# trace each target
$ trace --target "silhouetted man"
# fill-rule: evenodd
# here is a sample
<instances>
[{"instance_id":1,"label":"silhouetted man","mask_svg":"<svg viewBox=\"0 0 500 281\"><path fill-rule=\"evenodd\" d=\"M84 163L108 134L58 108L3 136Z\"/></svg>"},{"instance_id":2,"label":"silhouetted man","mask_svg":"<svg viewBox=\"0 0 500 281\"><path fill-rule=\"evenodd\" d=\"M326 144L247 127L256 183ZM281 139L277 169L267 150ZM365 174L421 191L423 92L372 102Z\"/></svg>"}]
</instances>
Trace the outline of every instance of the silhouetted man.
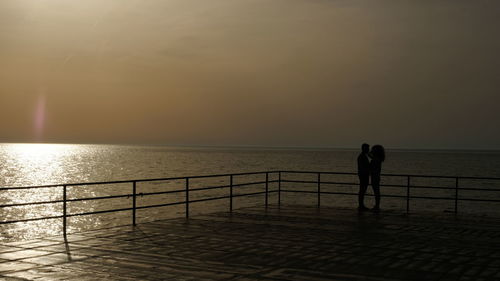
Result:
<instances>
[{"instance_id":1,"label":"silhouetted man","mask_svg":"<svg viewBox=\"0 0 500 281\"><path fill-rule=\"evenodd\" d=\"M358 175L360 183L360 187L358 197L358 210L369 210L364 204L364 198L367 188L369 184L370 168L370 164L368 156L370 147L368 144L364 143L361 147L361 151L362 150L357 159L358 169Z\"/></svg>"}]
</instances>

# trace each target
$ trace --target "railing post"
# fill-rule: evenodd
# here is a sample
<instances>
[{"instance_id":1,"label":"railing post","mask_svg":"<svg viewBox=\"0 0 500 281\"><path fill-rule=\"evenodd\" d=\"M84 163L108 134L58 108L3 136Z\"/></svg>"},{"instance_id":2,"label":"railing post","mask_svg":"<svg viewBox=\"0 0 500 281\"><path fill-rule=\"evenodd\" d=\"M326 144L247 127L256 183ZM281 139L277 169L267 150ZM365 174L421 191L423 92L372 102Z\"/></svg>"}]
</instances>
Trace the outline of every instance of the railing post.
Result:
<instances>
[{"instance_id":1,"label":"railing post","mask_svg":"<svg viewBox=\"0 0 500 281\"><path fill-rule=\"evenodd\" d=\"M459 179L460 178L456 177L455 186L455 207L454 211L456 215L458 211L458 193Z\"/></svg>"},{"instance_id":2,"label":"railing post","mask_svg":"<svg viewBox=\"0 0 500 281\"><path fill-rule=\"evenodd\" d=\"M322 173L318 172L317 177L317 205L318 209L320 206L321 200L320 202L321 198L321 174Z\"/></svg>"},{"instance_id":3,"label":"railing post","mask_svg":"<svg viewBox=\"0 0 500 281\"><path fill-rule=\"evenodd\" d=\"M132 214L132 221L134 227L136 224L136 181L133 181L133 196L132 201L133 205Z\"/></svg>"},{"instance_id":4,"label":"railing post","mask_svg":"<svg viewBox=\"0 0 500 281\"><path fill-rule=\"evenodd\" d=\"M67 187L65 184L63 187L63 235L66 236L67 234Z\"/></svg>"},{"instance_id":5,"label":"railing post","mask_svg":"<svg viewBox=\"0 0 500 281\"><path fill-rule=\"evenodd\" d=\"M265 191L265 207L267 210L268 206L268 190L269 176L269 172L266 172L266 176Z\"/></svg>"},{"instance_id":6,"label":"railing post","mask_svg":"<svg viewBox=\"0 0 500 281\"><path fill-rule=\"evenodd\" d=\"M186 177L186 191L185 189L186 195L186 200L185 204L186 210L185 209L186 217L187 218L189 218L189 177Z\"/></svg>"},{"instance_id":7,"label":"railing post","mask_svg":"<svg viewBox=\"0 0 500 281\"><path fill-rule=\"evenodd\" d=\"M230 212L232 212L233 208L233 175L230 175Z\"/></svg>"},{"instance_id":8,"label":"railing post","mask_svg":"<svg viewBox=\"0 0 500 281\"><path fill-rule=\"evenodd\" d=\"M407 176L407 197L406 208L406 212L408 215L410 208L410 203L409 205L410 201L410 176Z\"/></svg>"},{"instance_id":9,"label":"railing post","mask_svg":"<svg viewBox=\"0 0 500 281\"><path fill-rule=\"evenodd\" d=\"M280 207L281 201L281 171L279 171L278 174L278 207Z\"/></svg>"}]
</instances>

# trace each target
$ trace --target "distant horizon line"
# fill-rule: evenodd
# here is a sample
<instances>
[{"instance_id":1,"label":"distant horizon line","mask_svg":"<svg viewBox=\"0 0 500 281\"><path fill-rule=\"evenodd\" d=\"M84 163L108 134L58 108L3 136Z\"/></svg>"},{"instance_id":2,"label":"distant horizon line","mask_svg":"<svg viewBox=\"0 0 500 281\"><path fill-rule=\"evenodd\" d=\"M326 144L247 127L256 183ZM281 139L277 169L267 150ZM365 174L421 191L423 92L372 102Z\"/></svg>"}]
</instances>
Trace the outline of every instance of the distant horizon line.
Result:
<instances>
[{"instance_id":1,"label":"distant horizon line","mask_svg":"<svg viewBox=\"0 0 500 281\"><path fill-rule=\"evenodd\" d=\"M201 148L224 149L251 149L274 150L345 150L349 151L361 149L357 147L346 147L337 146L339 147L329 146L287 146L265 145L210 145L188 144L172 144L132 143L80 143L46 142L0 142L0 144L24 144L71 145L103 145L126 146L142 146L161 147L184 148ZM456 151L483 152L493 152L500 153L500 149L463 148L423 148L391 147L386 147L386 150L393 151L425 151L430 152L447 151L451 152Z\"/></svg>"}]
</instances>

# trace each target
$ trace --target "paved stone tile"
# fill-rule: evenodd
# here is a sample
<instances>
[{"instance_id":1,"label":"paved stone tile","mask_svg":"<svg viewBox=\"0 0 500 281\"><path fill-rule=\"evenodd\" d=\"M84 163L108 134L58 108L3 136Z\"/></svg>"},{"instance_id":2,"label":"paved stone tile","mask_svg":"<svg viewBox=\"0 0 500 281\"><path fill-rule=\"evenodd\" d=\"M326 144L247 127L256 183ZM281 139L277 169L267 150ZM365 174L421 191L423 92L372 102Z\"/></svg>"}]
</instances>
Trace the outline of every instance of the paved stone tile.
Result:
<instances>
[{"instance_id":1,"label":"paved stone tile","mask_svg":"<svg viewBox=\"0 0 500 281\"><path fill-rule=\"evenodd\" d=\"M35 268L38 265L34 264L16 261L9 261L7 262L0 263L0 274L2 274L5 272L13 271L17 271Z\"/></svg>"},{"instance_id":2,"label":"paved stone tile","mask_svg":"<svg viewBox=\"0 0 500 281\"><path fill-rule=\"evenodd\" d=\"M22 249L22 248L14 246L4 245L0 245L0 253L16 251L17 250Z\"/></svg>"},{"instance_id":3,"label":"paved stone tile","mask_svg":"<svg viewBox=\"0 0 500 281\"><path fill-rule=\"evenodd\" d=\"M195 216L188 220L181 218L140 224L135 227L125 226L68 235L65 239L59 236L0 245L0 275L15 280L246 280L415 280L500 280L500 220L492 218L460 217L444 214L405 215L393 212L362 213L349 209L327 208L319 209L301 206L272 206L267 209L255 207L237 210L232 213L218 213Z\"/></svg>"},{"instance_id":4,"label":"paved stone tile","mask_svg":"<svg viewBox=\"0 0 500 281\"><path fill-rule=\"evenodd\" d=\"M19 250L11 252L3 253L0 254L0 258L10 260L17 260L27 258L37 257L47 255L51 253L49 252L36 250L32 250L28 249L29 250Z\"/></svg>"},{"instance_id":5,"label":"paved stone tile","mask_svg":"<svg viewBox=\"0 0 500 281\"><path fill-rule=\"evenodd\" d=\"M43 241L38 241L30 243L18 245L19 248L30 249L36 249L42 247L56 245L61 243L59 242L52 241L46 240L41 240Z\"/></svg>"}]
</instances>

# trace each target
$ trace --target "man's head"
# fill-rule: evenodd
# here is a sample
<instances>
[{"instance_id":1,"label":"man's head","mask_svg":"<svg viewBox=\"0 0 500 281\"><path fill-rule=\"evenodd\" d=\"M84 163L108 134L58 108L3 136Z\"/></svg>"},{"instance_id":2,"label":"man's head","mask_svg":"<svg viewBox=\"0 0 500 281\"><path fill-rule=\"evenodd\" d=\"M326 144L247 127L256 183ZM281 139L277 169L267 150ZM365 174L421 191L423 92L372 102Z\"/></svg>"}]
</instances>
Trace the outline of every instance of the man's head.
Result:
<instances>
[{"instance_id":1,"label":"man's head","mask_svg":"<svg viewBox=\"0 0 500 281\"><path fill-rule=\"evenodd\" d=\"M361 147L363 153L367 154L368 153L369 153L370 148L369 144L365 143L363 143Z\"/></svg>"}]
</instances>

